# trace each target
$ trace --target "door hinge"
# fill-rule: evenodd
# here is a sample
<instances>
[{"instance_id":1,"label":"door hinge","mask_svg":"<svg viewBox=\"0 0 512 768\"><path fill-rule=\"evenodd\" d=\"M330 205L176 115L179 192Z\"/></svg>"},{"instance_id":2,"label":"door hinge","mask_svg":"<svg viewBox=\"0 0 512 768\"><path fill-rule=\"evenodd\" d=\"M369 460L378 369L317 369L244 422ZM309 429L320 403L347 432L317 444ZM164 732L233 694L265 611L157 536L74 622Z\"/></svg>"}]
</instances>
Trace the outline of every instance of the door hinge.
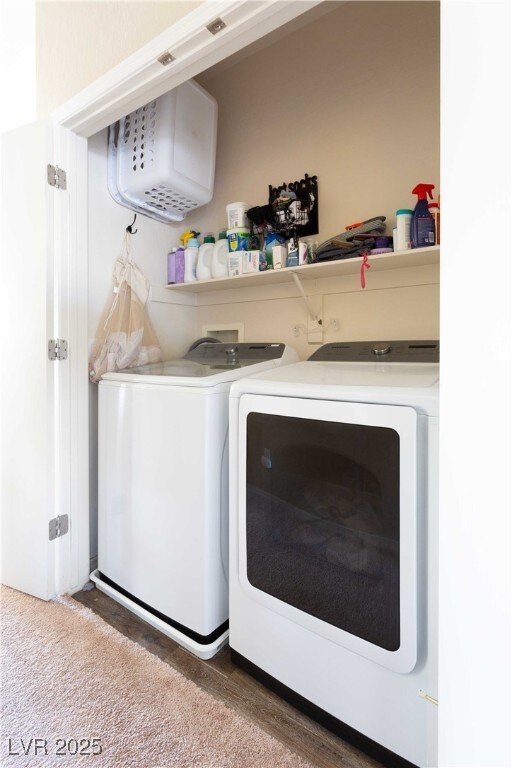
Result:
<instances>
[{"instance_id":1,"label":"door hinge","mask_svg":"<svg viewBox=\"0 0 512 768\"><path fill-rule=\"evenodd\" d=\"M49 523L49 540L51 541L66 534L69 529L69 518L68 513L64 515L59 515L53 519Z\"/></svg>"},{"instance_id":2,"label":"door hinge","mask_svg":"<svg viewBox=\"0 0 512 768\"><path fill-rule=\"evenodd\" d=\"M61 169L56 165L47 164L47 178L49 185L58 189L66 190L67 186L67 175L65 171Z\"/></svg>"},{"instance_id":3,"label":"door hinge","mask_svg":"<svg viewBox=\"0 0 512 768\"><path fill-rule=\"evenodd\" d=\"M217 18L212 22L206 26L206 27L211 34L214 35L226 28L226 24L221 18Z\"/></svg>"},{"instance_id":4,"label":"door hinge","mask_svg":"<svg viewBox=\"0 0 512 768\"><path fill-rule=\"evenodd\" d=\"M66 360L68 356L68 344L66 340L60 339L53 339L48 341L48 357L50 361L59 360Z\"/></svg>"}]
</instances>

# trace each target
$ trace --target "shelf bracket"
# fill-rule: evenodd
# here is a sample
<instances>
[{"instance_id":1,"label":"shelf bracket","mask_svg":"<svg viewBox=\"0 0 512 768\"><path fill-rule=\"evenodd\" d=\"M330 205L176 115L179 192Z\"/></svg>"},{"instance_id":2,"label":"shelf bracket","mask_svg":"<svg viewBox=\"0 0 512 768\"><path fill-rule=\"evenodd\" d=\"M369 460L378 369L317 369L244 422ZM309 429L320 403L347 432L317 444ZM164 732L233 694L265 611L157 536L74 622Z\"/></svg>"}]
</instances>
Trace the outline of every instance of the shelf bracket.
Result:
<instances>
[{"instance_id":1,"label":"shelf bracket","mask_svg":"<svg viewBox=\"0 0 512 768\"><path fill-rule=\"evenodd\" d=\"M294 280L305 303L308 311L308 319L307 340L309 344L319 344L323 343L323 297L319 295L307 297L301 282L298 276L295 272L291 272L291 275Z\"/></svg>"}]
</instances>

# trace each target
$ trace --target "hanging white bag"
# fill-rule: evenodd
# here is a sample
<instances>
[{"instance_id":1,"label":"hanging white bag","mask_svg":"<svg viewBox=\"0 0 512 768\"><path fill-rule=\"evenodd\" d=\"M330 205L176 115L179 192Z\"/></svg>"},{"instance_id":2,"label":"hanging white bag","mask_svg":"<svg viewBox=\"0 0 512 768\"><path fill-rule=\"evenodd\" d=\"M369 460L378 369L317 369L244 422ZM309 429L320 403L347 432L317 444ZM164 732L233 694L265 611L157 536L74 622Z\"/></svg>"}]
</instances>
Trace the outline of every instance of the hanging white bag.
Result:
<instances>
[{"instance_id":1,"label":"hanging white bag","mask_svg":"<svg viewBox=\"0 0 512 768\"><path fill-rule=\"evenodd\" d=\"M149 284L143 273L133 260L131 249L131 233L127 230L124 237L122 251L114 265L113 275L114 285L113 289L114 297L113 301L109 301L101 319L90 357L90 380L97 383L105 372L113 372L161 361L162 355L160 346L146 310L146 304L149 294Z\"/></svg>"}]
</instances>

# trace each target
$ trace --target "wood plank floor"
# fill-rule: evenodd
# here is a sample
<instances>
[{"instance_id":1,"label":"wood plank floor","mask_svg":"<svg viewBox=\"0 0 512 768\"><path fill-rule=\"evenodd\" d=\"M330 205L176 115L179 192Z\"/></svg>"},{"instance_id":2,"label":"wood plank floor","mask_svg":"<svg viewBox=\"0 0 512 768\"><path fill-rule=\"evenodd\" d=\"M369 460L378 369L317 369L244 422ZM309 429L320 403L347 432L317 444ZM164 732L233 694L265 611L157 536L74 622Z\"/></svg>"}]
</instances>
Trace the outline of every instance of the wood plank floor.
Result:
<instances>
[{"instance_id":1,"label":"wood plank floor","mask_svg":"<svg viewBox=\"0 0 512 768\"><path fill-rule=\"evenodd\" d=\"M99 590L94 589L87 592L79 592L72 595L76 600L86 606L127 637L141 645L167 663L214 697L224 703L274 737L295 753L305 758L316 768L381 768L381 764L335 736L287 703L232 663L227 645L213 659L206 661L200 660L179 646L172 640L147 624Z\"/></svg>"}]
</instances>

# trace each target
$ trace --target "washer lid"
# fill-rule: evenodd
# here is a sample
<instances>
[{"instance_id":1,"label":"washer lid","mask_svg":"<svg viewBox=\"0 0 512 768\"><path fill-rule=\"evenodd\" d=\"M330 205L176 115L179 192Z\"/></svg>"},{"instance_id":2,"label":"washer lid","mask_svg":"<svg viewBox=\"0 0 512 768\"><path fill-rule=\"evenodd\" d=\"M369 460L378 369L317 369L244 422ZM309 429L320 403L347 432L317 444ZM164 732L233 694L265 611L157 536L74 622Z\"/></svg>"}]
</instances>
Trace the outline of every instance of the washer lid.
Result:
<instances>
[{"instance_id":1,"label":"washer lid","mask_svg":"<svg viewBox=\"0 0 512 768\"><path fill-rule=\"evenodd\" d=\"M103 380L149 383L204 387L232 381L248 374L247 368L252 367L261 371L278 364L289 350L284 343L215 343L205 342L188 352L183 358L140 366L113 373L107 373L102 376ZM296 354L293 359L297 359Z\"/></svg>"}]
</instances>

